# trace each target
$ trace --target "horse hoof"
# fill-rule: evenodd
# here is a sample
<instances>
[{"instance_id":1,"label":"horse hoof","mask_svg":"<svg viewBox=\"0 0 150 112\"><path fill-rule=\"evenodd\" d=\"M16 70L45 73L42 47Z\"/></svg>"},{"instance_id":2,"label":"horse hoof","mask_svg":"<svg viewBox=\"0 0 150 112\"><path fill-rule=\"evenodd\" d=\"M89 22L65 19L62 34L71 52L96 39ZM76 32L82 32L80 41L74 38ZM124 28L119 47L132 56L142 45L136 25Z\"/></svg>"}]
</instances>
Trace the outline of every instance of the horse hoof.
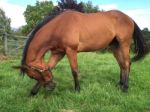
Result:
<instances>
[{"instance_id":1,"label":"horse hoof","mask_svg":"<svg viewBox=\"0 0 150 112\"><path fill-rule=\"evenodd\" d=\"M122 90L124 93L128 93L128 89L122 88Z\"/></svg>"},{"instance_id":2,"label":"horse hoof","mask_svg":"<svg viewBox=\"0 0 150 112\"><path fill-rule=\"evenodd\" d=\"M124 93L127 93L128 91L128 87L123 85L121 88Z\"/></svg>"}]
</instances>

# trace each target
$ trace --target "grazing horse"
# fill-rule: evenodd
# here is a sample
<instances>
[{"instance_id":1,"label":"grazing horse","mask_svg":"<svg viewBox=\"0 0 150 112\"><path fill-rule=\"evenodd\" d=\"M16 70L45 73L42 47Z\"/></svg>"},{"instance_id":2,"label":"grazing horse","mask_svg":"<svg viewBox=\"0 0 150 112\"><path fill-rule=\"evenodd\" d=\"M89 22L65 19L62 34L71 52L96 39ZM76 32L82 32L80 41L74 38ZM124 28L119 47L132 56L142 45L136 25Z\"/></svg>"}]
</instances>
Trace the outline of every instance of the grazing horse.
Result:
<instances>
[{"instance_id":1,"label":"grazing horse","mask_svg":"<svg viewBox=\"0 0 150 112\"><path fill-rule=\"evenodd\" d=\"M128 84L129 74L131 62L129 53L132 40L134 40L136 55L133 60L138 60L145 56L148 53L146 44L141 31L137 24L128 16L120 11L114 10L109 11L105 12L89 13L83 13L73 10L66 10L56 16L48 18L42 23L35 28L30 34L23 53L22 63L19 67L23 73L27 73L28 76L36 80L37 80L37 84L33 88L31 91L31 94L34 95L38 92L39 88L42 86L49 90L53 90L56 84L53 80L52 70L61 59L66 55L69 61L73 77L74 78L75 90L80 91L80 85L78 76L78 72L77 53L82 52L89 52L99 50L105 48L109 46L111 49L120 67L120 79L119 83L124 91L128 89ZM44 54L49 50L51 51L51 55L49 59L48 63L44 62Z\"/></svg>"}]
</instances>

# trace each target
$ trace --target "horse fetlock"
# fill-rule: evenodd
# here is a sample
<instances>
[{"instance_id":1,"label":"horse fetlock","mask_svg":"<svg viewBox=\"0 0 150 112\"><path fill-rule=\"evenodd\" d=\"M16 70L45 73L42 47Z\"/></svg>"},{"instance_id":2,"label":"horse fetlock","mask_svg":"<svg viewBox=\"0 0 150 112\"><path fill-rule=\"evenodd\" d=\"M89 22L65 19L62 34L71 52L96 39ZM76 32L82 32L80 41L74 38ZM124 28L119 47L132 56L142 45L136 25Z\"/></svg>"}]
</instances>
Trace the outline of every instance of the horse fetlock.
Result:
<instances>
[{"instance_id":1,"label":"horse fetlock","mask_svg":"<svg viewBox=\"0 0 150 112\"><path fill-rule=\"evenodd\" d=\"M121 80L117 83L121 86L123 85L123 81Z\"/></svg>"},{"instance_id":2,"label":"horse fetlock","mask_svg":"<svg viewBox=\"0 0 150 112\"><path fill-rule=\"evenodd\" d=\"M75 87L75 91L80 92L80 85L76 86Z\"/></svg>"}]
</instances>

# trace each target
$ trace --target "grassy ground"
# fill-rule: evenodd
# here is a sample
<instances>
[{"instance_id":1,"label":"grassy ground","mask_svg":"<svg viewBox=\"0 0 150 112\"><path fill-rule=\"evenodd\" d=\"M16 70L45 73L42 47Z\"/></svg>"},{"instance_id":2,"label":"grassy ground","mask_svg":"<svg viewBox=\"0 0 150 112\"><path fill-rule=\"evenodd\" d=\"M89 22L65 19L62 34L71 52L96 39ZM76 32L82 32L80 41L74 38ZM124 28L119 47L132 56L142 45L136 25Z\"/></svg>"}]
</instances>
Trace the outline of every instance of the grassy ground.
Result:
<instances>
[{"instance_id":1,"label":"grassy ground","mask_svg":"<svg viewBox=\"0 0 150 112\"><path fill-rule=\"evenodd\" d=\"M20 60L21 59L9 60L0 62L0 112L150 112L150 60L150 56L147 56L143 61L137 62L132 65L130 76L130 87L128 93L123 93L120 89L116 87L116 83L118 82L119 78L119 68L115 60L111 54L82 53L78 55L79 66L81 82L81 92L79 93L74 92L73 86L73 82L68 62L66 58L61 61L53 72L54 73L55 81L57 81L57 86L55 90L51 93L45 93L45 89L41 89L38 95L34 97L28 97L29 92L31 88L35 82L34 80L30 79L26 76L24 78L18 75L18 71L13 70L11 67L13 65L18 65Z\"/></svg>"}]
</instances>

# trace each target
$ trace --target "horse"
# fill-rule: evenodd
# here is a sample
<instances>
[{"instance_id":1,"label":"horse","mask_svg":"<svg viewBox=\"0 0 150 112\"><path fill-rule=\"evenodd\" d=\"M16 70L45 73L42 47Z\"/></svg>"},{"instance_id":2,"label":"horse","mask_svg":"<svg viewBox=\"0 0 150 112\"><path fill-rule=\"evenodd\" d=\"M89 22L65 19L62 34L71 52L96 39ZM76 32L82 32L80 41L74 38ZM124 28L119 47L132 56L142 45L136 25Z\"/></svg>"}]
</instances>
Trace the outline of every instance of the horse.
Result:
<instances>
[{"instance_id":1,"label":"horse","mask_svg":"<svg viewBox=\"0 0 150 112\"><path fill-rule=\"evenodd\" d=\"M112 52L114 56L117 61L120 68L120 79L119 84L123 91L127 91L129 86L129 75L131 63L130 54L130 47L133 39L134 41L136 55L133 59L136 61L139 60L145 56L148 52L147 46L142 33L138 25L134 21L134 20L127 15L120 11L116 10L112 10L104 12L105 11L93 13L84 13L74 10L70 10L68 9L58 14L57 16L51 17L47 19L39 25L33 29L29 36L29 38L24 49L22 61L21 65L17 67L24 73L25 73L31 78L37 80L36 85L32 88L31 93L33 95L37 94L39 90L42 86L49 90L53 90L57 84L53 81L53 77L52 70L62 58L66 55L69 61L74 81L75 89L76 91L80 91L80 85L78 67L77 57L77 53L82 52L93 52L105 48L110 47ZM45 62L43 57L50 49L51 55L49 58L48 62Z\"/></svg>"}]
</instances>

